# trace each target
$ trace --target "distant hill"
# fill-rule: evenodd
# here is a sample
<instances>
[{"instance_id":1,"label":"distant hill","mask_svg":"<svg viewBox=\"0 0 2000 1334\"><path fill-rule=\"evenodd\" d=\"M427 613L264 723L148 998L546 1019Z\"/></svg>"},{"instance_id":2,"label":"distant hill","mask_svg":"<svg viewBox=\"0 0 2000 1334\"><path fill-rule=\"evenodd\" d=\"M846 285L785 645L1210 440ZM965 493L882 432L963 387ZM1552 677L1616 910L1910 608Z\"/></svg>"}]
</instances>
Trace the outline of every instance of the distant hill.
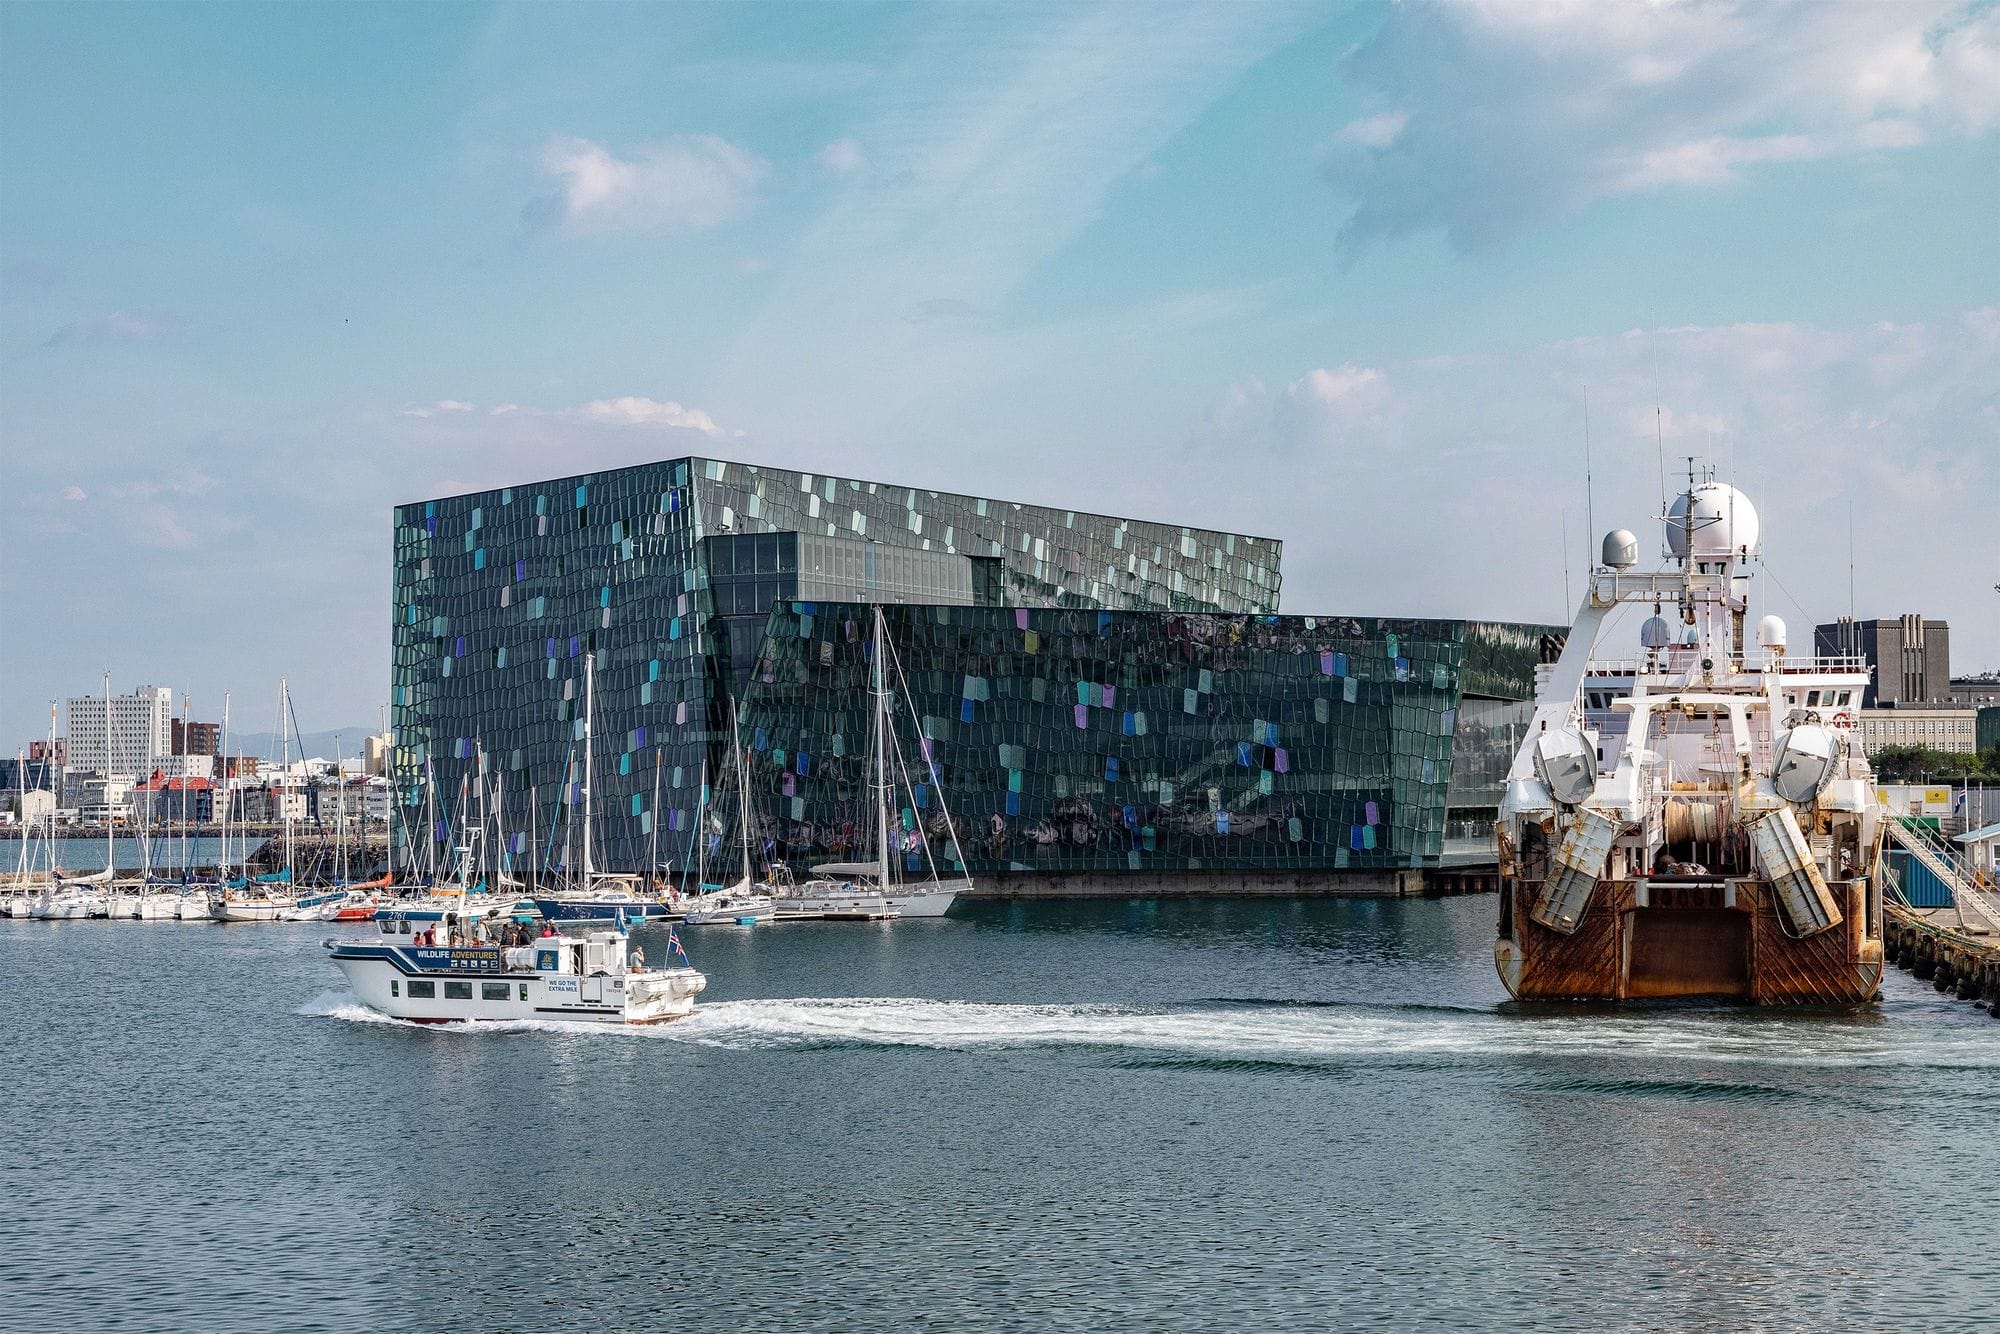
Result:
<instances>
[{"instance_id":1,"label":"distant hill","mask_svg":"<svg viewBox=\"0 0 2000 1334\"><path fill-rule=\"evenodd\" d=\"M301 758L300 751L303 746L303 758L335 758L337 742L340 756L354 759L361 755L365 739L376 730L372 727L355 725L329 730L303 733L292 741L293 758ZM276 733L270 731L237 733L232 731L229 740L229 750L233 753L265 758L279 756L282 752Z\"/></svg>"}]
</instances>

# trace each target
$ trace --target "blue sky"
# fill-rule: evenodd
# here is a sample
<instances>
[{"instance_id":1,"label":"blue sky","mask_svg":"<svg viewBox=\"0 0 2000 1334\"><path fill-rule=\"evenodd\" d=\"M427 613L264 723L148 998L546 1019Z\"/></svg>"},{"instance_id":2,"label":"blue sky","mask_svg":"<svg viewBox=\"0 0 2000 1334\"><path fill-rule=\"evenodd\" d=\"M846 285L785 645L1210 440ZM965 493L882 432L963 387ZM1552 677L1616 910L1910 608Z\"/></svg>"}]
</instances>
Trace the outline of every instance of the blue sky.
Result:
<instances>
[{"instance_id":1,"label":"blue sky","mask_svg":"<svg viewBox=\"0 0 2000 1334\"><path fill-rule=\"evenodd\" d=\"M692 451L1233 528L1287 540L1285 610L1562 618L1564 561L1585 558L1582 396L1590 397L1598 526L1645 527L1658 502L1658 456L1708 455L1763 507L1777 611L1797 624L1846 611L1849 505L1859 533L1856 605L1864 616L1918 610L1952 621L1958 669L2000 668L2000 259L2000 10L1989 4L1455 4L1447 5L0 6L0 516L9 557L0 614L0 732L39 735L49 697L148 679L191 691L208 716L225 688L258 700L287 672L307 728L373 721L386 688L389 508L396 501Z\"/></svg>"}]
</instances>

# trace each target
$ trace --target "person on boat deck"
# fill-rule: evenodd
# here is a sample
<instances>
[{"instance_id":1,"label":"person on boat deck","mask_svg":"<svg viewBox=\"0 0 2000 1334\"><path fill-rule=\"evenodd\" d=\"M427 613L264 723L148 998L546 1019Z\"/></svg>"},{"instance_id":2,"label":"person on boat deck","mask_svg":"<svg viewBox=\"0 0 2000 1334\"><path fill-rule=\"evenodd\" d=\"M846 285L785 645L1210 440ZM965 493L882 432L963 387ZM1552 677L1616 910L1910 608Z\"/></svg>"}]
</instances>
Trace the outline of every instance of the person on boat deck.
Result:
<instances>
[{"instance_id":1,"label":"person on boat deck","mask_svg":"<svg viewBox=\"0 0 2000 1334\"><path fill-rule=\"evenodd\" d=\"M541 934L541 938L552 938L557 934L553 924L549 922L544 922Z\"/></svg>"}]
</instances>

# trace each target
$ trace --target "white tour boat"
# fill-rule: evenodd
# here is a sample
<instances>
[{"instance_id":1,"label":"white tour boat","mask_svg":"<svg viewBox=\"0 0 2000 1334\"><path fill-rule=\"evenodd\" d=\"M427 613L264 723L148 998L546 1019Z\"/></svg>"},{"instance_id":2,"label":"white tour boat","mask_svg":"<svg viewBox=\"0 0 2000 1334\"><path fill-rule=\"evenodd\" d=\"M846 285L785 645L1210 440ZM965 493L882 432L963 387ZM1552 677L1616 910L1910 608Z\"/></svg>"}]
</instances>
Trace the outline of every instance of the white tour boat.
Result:
<instances>
[{"instance_id":1,"label":"white tour boat","mask_svg":"<svg viewBox=\"0 0 2000 1334\"><path fill-rule=\"evenodd\" d=\"M647 968L641 955L628 958L628 937L611 930L582 936L553 935L506 947L481 936L458 946L418 945L413 939L329 940L324 944L364 1005L390 1017L422 1023L534 1019L639 1024L658 1023L688 1015L707 978L687 963L676 936L669 934L668 945L683 961L678 967Z\"/></svg>"}]
</instances>

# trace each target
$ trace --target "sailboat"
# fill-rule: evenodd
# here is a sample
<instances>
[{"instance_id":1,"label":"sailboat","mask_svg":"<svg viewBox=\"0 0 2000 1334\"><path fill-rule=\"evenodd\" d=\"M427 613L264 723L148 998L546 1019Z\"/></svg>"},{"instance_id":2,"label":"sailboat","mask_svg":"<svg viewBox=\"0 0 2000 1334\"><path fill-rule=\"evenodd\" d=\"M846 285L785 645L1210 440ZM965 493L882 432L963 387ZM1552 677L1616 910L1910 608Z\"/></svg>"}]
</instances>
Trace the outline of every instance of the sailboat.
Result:
<instances>
[{"instance_id":1,"label":"sailboat","mask_svg":"<svg viewBox=\"0 0 2000 1334\"><path fill-rule=\"evenodd\" d=\"M226 880L208 895L210 915L220 922L266 922L280 920L297 905L296 897L286 892L294 877L294 818L291 797L291 740L288 680L281 677L280 730L283 756L280 773L279 799L284 829L285 861L280 871L235 884Z\"/></svg>"},{"instance_id":2,"label":"sailboat","mask_svg":"<svg viewBox=\"0 0 2000 1334\"><path fill-rule=\"evenodd\" d=\"M593 860L594 674L595 653L586 653L583 731L584 751L579 795L582 807L581 870L572 888L552 894L535 896L532 901L535 911L546 920L564 922L636 921L667 916L667 905L656 896L645 893L640 876L598 872Z\"/></svg>"},{"instance_id":3,"label":"sailboat","mask_svg":"<svg viewBox=\"0 0 2000 1334\"><path fill-rule=\"evenodd\" d=\"M974 888L969 878L942 879L920 822L902 835L891 830L898 790L911 791L912 783L895 738L889 668L895 657L880 606L874 609L871 656L873 723L871 738L870 772L875 808L875 857L868 861L823 863L813 868L813 877L801 884L790 884L787 868L773 867L774 891L779 917L869 915L878 906L884 916L937 918L945 915L958 895ZM919 852L925 878L898 878L892 852ZM943 808L945 795L926 740L920 740L918 750L930 788ZM947 807L944 811L959 866L966 863ZM895 673L907 696L898 661Z\"/></svg>"}]
</instances>

